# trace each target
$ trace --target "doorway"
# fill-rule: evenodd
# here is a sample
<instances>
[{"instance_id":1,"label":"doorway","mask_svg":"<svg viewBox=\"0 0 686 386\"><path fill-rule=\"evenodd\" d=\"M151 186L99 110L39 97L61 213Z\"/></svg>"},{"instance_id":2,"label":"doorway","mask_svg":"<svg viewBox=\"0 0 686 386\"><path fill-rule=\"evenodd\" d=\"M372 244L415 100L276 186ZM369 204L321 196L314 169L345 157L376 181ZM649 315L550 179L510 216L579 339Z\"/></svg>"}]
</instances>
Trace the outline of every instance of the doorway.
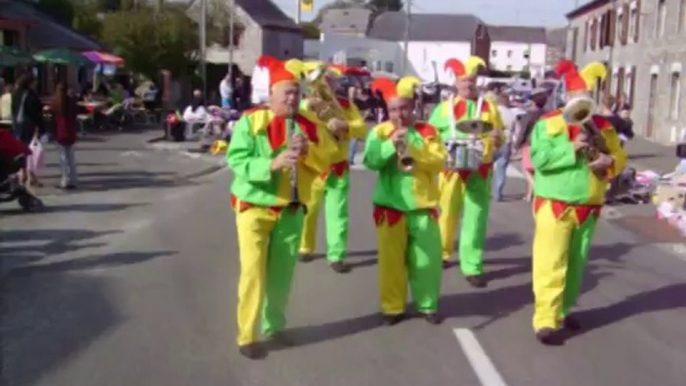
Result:
<instances>
[{"instance_id":1,"label":"doorway","mask_svg":"<svg viewBox=\"0 0 686 386\"><path fill-rule=\"evenodd\" d=\"M655 111L656 95L656 91L658 76L657 74L651 74L650 83L649 97L648 106L648 117L645 135L647 138L652 139L654 134Z\"/></svg>"}]
</instances>

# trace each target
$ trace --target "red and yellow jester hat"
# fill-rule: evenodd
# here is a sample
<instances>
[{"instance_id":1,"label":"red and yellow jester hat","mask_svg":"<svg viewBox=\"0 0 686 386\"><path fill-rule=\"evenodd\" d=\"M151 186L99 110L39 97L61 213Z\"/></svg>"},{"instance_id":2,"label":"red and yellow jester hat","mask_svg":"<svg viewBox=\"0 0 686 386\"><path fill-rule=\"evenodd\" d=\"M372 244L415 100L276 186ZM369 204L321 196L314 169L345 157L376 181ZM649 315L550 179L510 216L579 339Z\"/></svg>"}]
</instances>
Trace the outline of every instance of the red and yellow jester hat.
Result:
<instances>
[{"instance_id":1,"label":"red and yellow jester hat","mask_svg":"<svg viewBox=\"0 0 686 386\"><path fill-rule=\"evenodd\" d=\"M292 68L293 66L289 65L289 61L285 63L277 59L270 56L261 56L257 62L257 66L268 71L269 85L270 90L277 84L283 82L299 82L301 74L298 68Z\"/></svg>"},{"instance_id":2,"label":"red and yellow jester hat","mask_svg":"<svg viewBox=\"0 0 686 386\"><path fill-rule=\"evenodd\" d=\"M557 76L560 77L564 76L565 88L566 92L593 91L597 86L598 80L603 81L607 78L607 69L601 62L592 62L586 66L579 72L573 62L567 60L563 60L558 63L555 71Z\"/></svg>"},{"instance_id":3,"label":"red and yellow jester hat","mask_svg":"<svg viewBox=\"0 0 686 386\"><path fill-rule=\"evenodd\" d=\"M371 85L371 89L373 93L381 92L384 101L388 104L393 100L398 98L409 99L413 99L415 92L415 88L422 83L418 78L409 76L400 79L397 84L388 78L379 78L373 81Z\"/></svg>"},{"instance_id":4,"label":"red and yellow jester hat","mask_svg":"<svg viewBox=\"0 0 686 386\"><path fill-rule=\"evenodd\" d=\"M457 59L453 58L447 60L444 65L444 70L449 71L455 76L455 79L459 79L468 77L471 78L475 77L477 75L479 67L487 67L483 59L477 56L470 56L465 63L464 63Z\"/></svg>"}]
</instances>

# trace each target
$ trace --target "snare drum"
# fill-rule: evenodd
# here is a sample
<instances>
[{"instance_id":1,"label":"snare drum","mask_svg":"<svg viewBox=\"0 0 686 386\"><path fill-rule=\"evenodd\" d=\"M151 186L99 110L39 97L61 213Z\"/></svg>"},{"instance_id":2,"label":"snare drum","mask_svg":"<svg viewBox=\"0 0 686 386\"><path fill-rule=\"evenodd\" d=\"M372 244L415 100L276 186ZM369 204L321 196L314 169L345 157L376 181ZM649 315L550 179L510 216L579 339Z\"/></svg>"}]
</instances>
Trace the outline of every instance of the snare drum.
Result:
<instances>
[{"instance_id":1,"label":"snare drum","mask_svg":"<svg viewBox=\"0 0 686 386\"><path fill-rule=\"evenodd\" d=\"M479 170L483 163L483 143L479 140L457 140L449 143L447 146L449 153L449 168L459 170Z\"/></svg>"}]
</instances>

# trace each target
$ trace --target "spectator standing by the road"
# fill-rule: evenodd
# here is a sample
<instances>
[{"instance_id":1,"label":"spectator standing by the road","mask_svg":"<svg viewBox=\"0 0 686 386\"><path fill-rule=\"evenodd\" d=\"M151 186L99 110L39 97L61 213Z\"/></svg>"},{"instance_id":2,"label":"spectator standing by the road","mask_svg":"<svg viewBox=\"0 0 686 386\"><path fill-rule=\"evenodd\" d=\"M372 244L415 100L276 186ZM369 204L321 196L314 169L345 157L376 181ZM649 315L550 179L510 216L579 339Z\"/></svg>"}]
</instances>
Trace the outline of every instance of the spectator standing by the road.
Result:
<instances>
[{"instance_id":1,"label":"spectator standing by the road","mask_svg":"<svg viewBox=\"0 0 686 386\"><path fill-rule=\"evenodd\" d=\"M505 135L505 143L498 150L495 155L494 170L495 175L494 182L494 198L498 201L502 201L504 188L506 180L507 168L509 164L511 156L512 145L514 141L515 126L516 120L516 113L510 105L509 99L509 95L505 93L501 93L495 96L498 108L503 124Z\"/></svg>"},{"instance_id":2,"label":"spectator standing by the road","mask_svg":"<svg viewBox=\"0 0 686 386\"><path fill-rule=\"evenodd\" d=\"M530 137L535 125L544 113L548 98L547 90L543 89L538 89L533 91L531 96L532 102L529 111L522 116L518 123L520 125L514 147L516 151L522 151L522 167L527 183L527 192L524 198L527 202L533 200L533 176L534 170L530 155Z\"/></svg>"},{"instance_id":3,"label":"spectator standing by the road","mask_svg":"<svg viewBox=\"0 0 686 386\"><path fill-rule=\"evenodd\" d=\"M34 89L35 83L35 78L31 72L27 72L18 80L16 90L13 92L11 105L13 128L16 137L29 146L33 140L37 140L44 131L43 111L43 107L39 97ZM42 186L34 172L23 168L20 173L23 181L31 186Z\"/></svg>"},{"instance_id":4,"label":"spectator standing by the road","mask_svg":"<svg viewBox=\"0 0 686 386\"><path fill-rule=\"evenodd\" d=\"M64 84L58 84L52 99L50 107L55 121L55 130L54 137L60 149L60 159L61 177L60 188L65 189L75 189L77 182L77 174L74 145L77 139L77 112L78 108L74 96L68 93Z\"/></svg>"},{"instance_id":5,"label":"spectator standing by the road","mask_svg":"<svg viewBox=\"0 0 686 386\"><path fill-rule=\"evenodd\" d=\"M227 108L227 109L232 107L232 100L234 92L231 82L231 76L228 72L227 74L220 83L219 88L221 99L221 104L222 108Z\"/></svg>"},{"instance_id":6,"label":"spectator standing by the road","mask_svg":"<svg viewBox=\"0 0 686 386\"><path fill-rule=\"evenodd\" d=\"M621 102L612 95L608 95L603 98L601 109L601 114L607 118L615 129L620 139L622 146L634 137L633 127L633 123L629 116L630 114L630 107L627 105Z\"/></svg>"}]
</instances>

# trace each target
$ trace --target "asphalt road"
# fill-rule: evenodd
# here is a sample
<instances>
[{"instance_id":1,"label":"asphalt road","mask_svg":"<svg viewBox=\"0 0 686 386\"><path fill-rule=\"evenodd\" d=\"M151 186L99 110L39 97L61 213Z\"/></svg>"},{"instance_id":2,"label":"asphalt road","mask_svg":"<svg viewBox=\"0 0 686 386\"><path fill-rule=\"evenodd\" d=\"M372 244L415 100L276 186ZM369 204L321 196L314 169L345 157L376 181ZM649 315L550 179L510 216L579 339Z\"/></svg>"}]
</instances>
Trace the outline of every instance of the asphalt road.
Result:
<instances>
[{"instance_id":1,"label":"asphalt road","mask_svg":"<svg viewBox=\"0 0 686 386\"><path fill-rule=\"evenodd\" d=\"M55 194L44 198L51 209L45 214L18 215L8 204L0 205L0 258L3 270L2 346L4 386L190 386L296 385L300 386L429 385L500 386L683 386L686 382L686 283L686 261L646 236L626 229L616 220L600 223L579 306L579 317L586 329L560 347L541 347L534 339L530 325L532 306L530 259L532 224L529 206L518 200L493 204L487 247L489 287L478 291L468 286L455 267L444 272L442 311L448 318L442 326L432 326L416 318L391 328L378 325L376 246L370 199L375 177L366 171L355 171L352 177L350 259L355 269L347 275L335 275L322 260L298 266L289 312L289 322L296 347L270 353L265 361L250 362L239 356L235 346L235 312L238 262L234 218L228 204L229 171L186 180L173 177L192 163L176 164L160 152L114 148L109 152L98 152L84 181L111 178L123 189L95 188L69 195ZM522 179L512 178L509 193L522 191ZM111 167L104 178L96 170ZM137 184L126 184L137 171Z\"/></svg>"}]
</instances>

